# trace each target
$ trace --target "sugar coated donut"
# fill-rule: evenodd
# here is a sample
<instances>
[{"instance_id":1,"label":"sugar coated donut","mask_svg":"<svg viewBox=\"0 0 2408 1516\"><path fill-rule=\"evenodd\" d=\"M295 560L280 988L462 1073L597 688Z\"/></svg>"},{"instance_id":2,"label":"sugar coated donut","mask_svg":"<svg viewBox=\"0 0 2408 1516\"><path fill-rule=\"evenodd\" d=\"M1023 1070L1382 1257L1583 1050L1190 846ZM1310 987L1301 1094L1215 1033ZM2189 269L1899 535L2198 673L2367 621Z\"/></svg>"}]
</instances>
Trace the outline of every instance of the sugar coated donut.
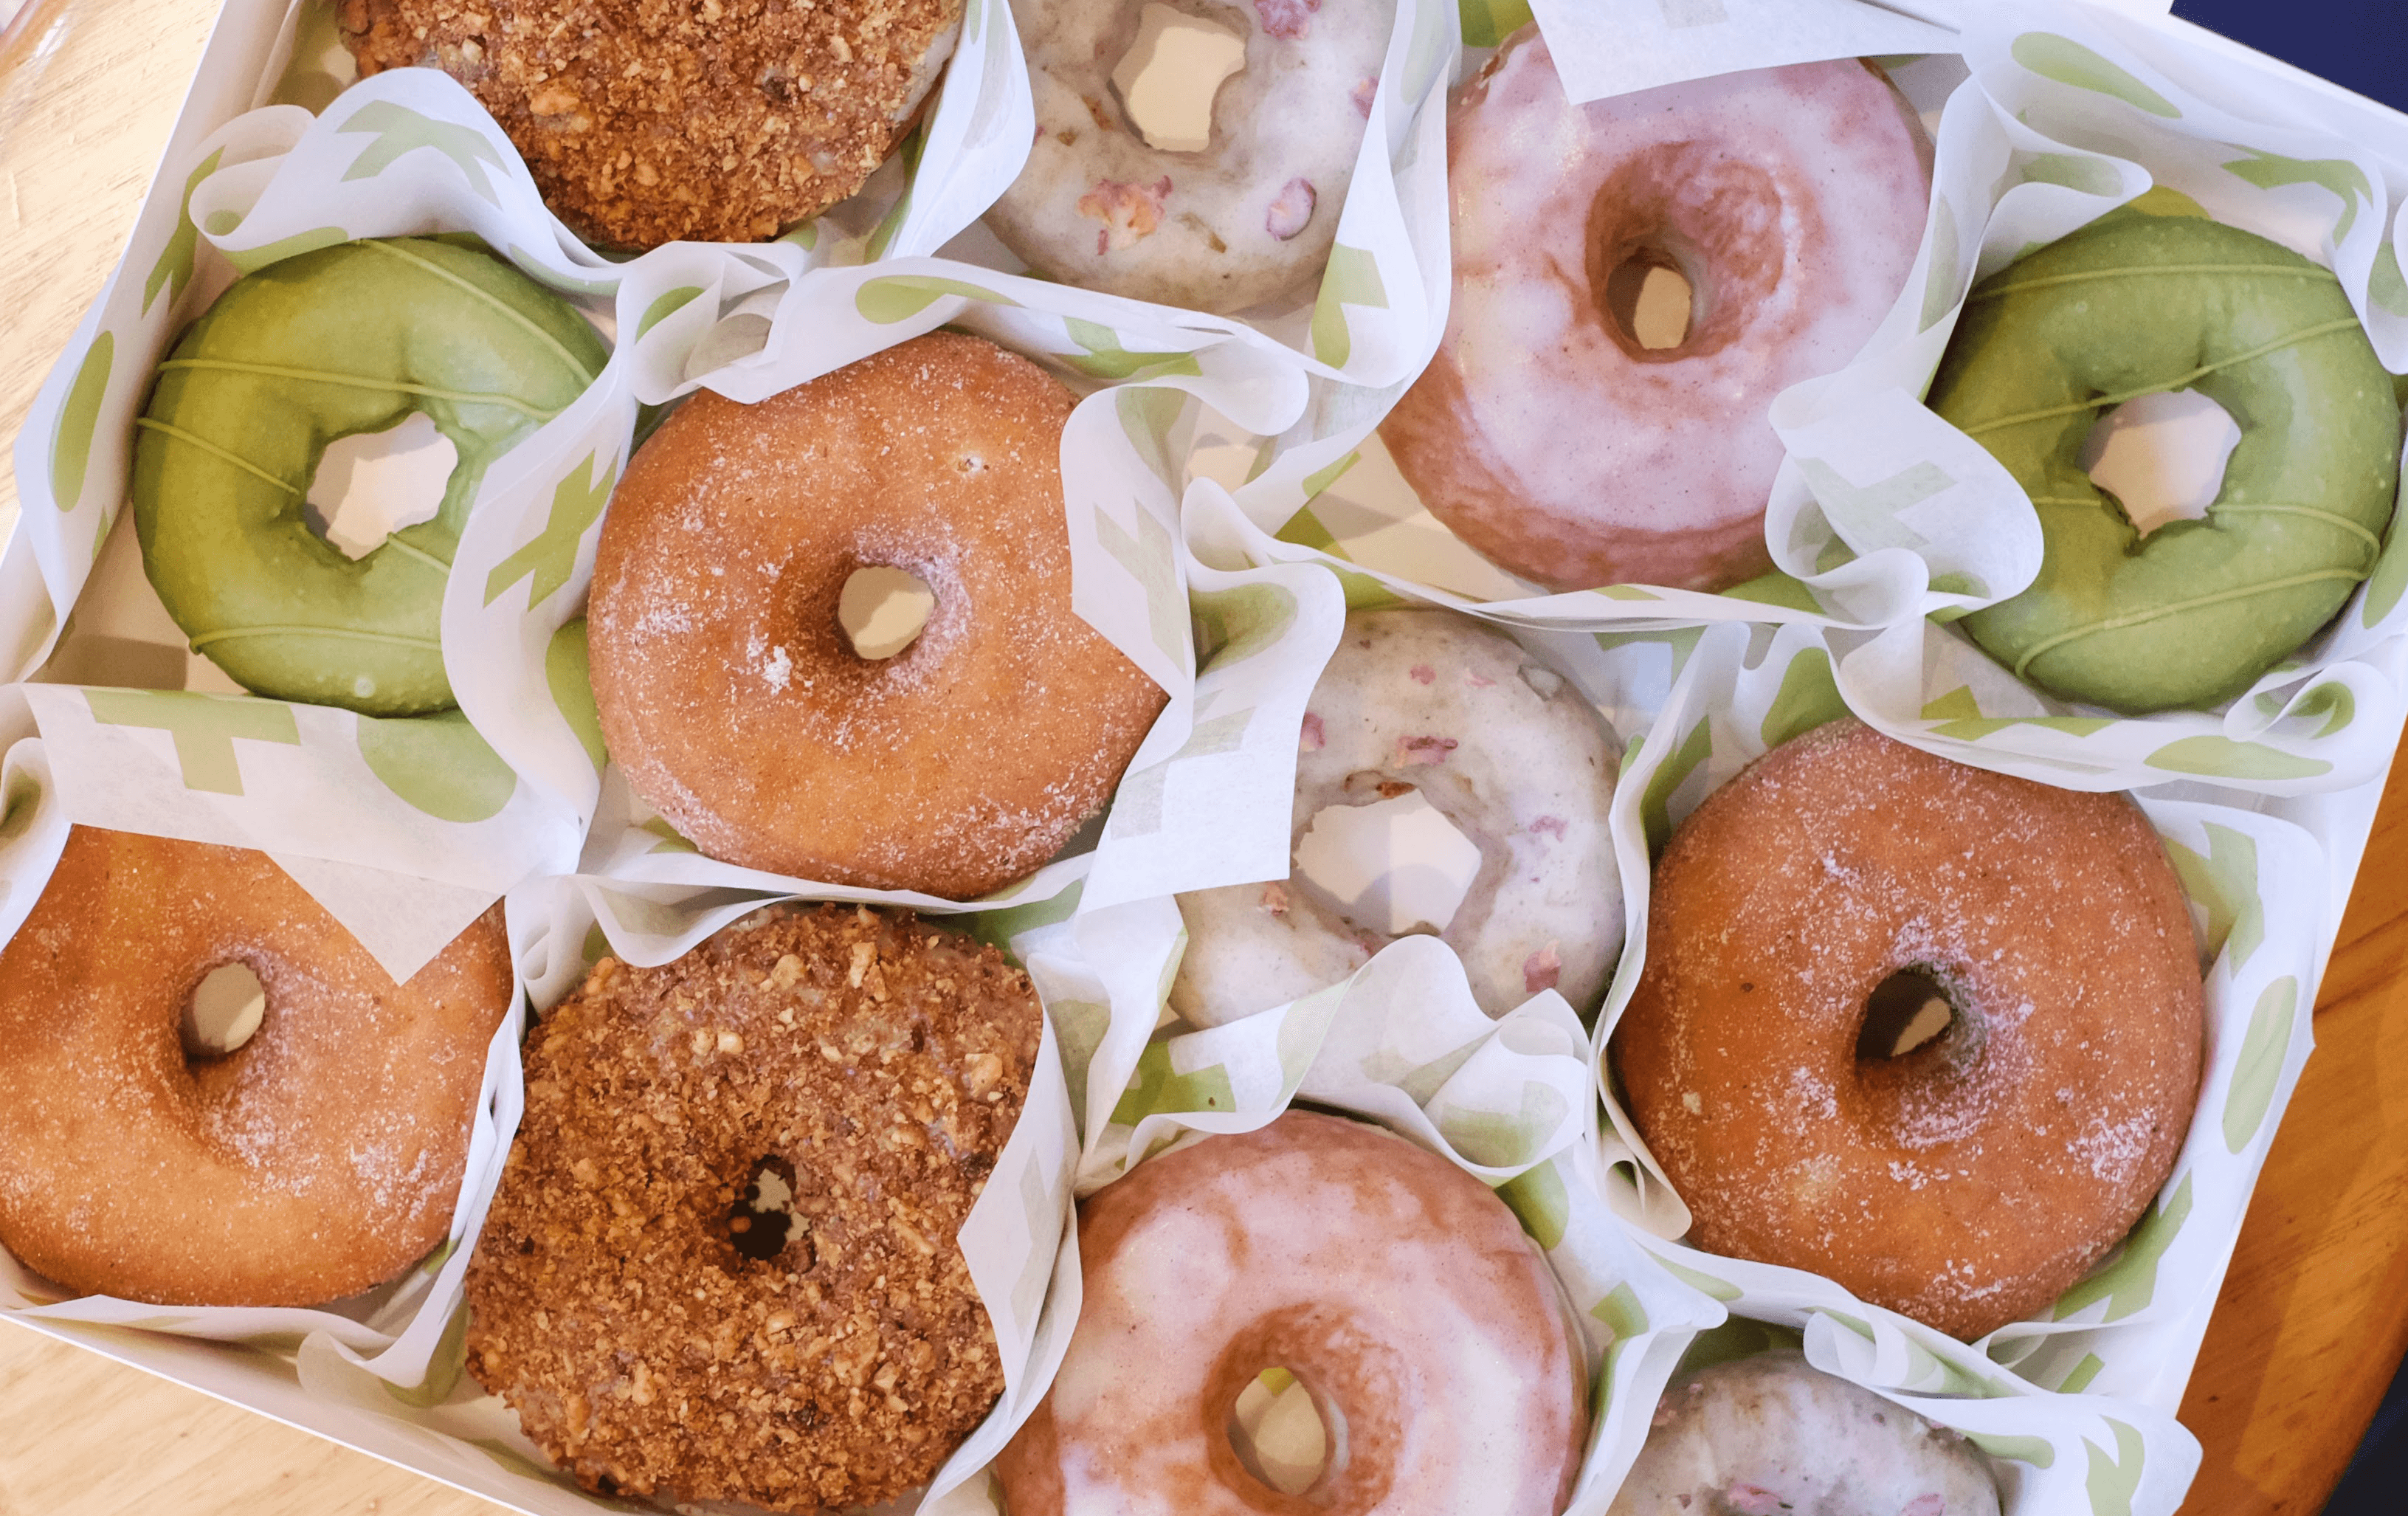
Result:
<instances>
[{"instance_id":1,"label":"sugar coated donut","mask_svg":"<svg viewBox=\"0 0 2408 1516\"><path fill-rule=\"evenodd\" d=\"M1884 77L1854 59L1738 72L1577 106L1569 103L1543 40L1526 27L1458 97L1449 122L1455 283L1448 322L1437 357L1380 428L1400 469L1429 509L1472 547L1516 574L1562 590L1633 581L1699 590L1726 589L1771 568L1761 522L1784 449L1767 420L1771 400L1789 384L1841 367L1870 336L1912 269L1928 208L1928 145ZM1676 267L1692 286L1692 320L1677 347L1648 349L1612 313L1615 284L1652 266Z\"/></svg>"},{"instance_id":2,"label":"sugar coated donut","mask_svg":"<svg viewBox=\"0 0 2408 1516\"><path fill-rule=\"evenodd\" d=\"M1401 931L1431 928L1462 957L1478 1004L1499 1016L1541 991L1555 988L1584 1011L1596 1006L1622 944L1623 899L1606 818L1619 762L1610 733L1577 690L1503 633L1441 610L1355 612L1313 692L1301 731L1293 825L1298 866L1285 881L1220 887L1177 897L1189 938L1170 995L1171 1008L1196 1025L1211 1026L1279 1005L1344 978ZM1343 845L1321 818L1330 807L1435 809L1439 837L1415 837L1430 822L1399 815L1388 835L1421 850L1407 867L1434 876L1449 849L1476 869L1446 921L1412 920L1421 881L1392 871L1343 898L1314 878L1315 847ZM1435 905L1447 908L1455 893L1440 886Z\"/></svg>"},{"instance_id":3,"label":"sugar coated donut","mask_svg":"<svg viewBox=\"0 0 2408 1516\"><path fill-rule=\"evenodd\" d=\"M1055 852L1101 807L1164 702L1163 693L1075 613L1058 453L1070 394L1031 363L977 337L932 333L752 407L700 393L667 421L634 459L601 530L588 618L593 682L609 749L637 794L709 854L750 867L844 884L973 897L1025 875ZM936 594L926 626L904 652L880 663L857 655L837 619L842 586L856 568L879 564L906 569Z\"/></svg>"},{"instance_id":4,"label":"sugar coated donut","mask_svg":"<svg viewBox=\"0 0 2408 1516\"><path fill-rule=\"evenodd\" d=\"M1070 1347L1047 1396L995 1465L1012 1516L1285 1516L1307 1510L1337 1516L1554 1516L1570 1494L1586 1428L1584 1357L1571 1341L1556 1282L1508 1209L1478 1180L1446 1161L1373 1127L1294 1111L1248 1135L1211 1137L1150 1160L1082 1204L1079 1234L1084 1296ZM1245 1468L1226 1430L1243 1389L1271 1366L1284 1366L1311 1394L1336 1452L1302 1495L1283 1495Z\"/></svg>"},{"instance_id":5,"label":"sugar coated donut","mask_svg":"<svg viewBox=\"0 0 2408 1516\"><path fill-rule=\"evenodd\" d=\"M857 192L910 125L953 50L961 29L964 0L705 0L699 5L577 7L560 0L342 0L339 23L363 77L414 64L439 68L466 85L519 150L551 209L595 244L642 250L676 240L763 241Z\"/></svg>"},{"instance_id":6,"label":"sugar coated donut","mask_svg":"<svg viewBox=\"0 0 2408 1516\"><path fill-rule=\"evenodd\" d=\"M482 478L497 458L576 399L601 371L609 355L592 327L552 293L494 256L427 238L351 242L287 258L236 281L186 332L165 362L137 428L129 492L148 577L192 646L249 690L276 698L337 705L373 716L423 714L453 705L438 640L441 603L450 564ZM399 530L355 561L310 528L305 500L328 445L342 436L390 430L415 412L424 414L458 453L435 518Z\"/></svg>"},{"instance_id":7,"label":"sugar coated donut","mask_svg":"<svg viewBox=\"0 0 2408 1516\"><path fill-rule=\"evenodd\" d=\"M1965 618L1963 629L2017 676L2062 696L2131 713L2232 700L2327 623L2372 568L2395 509L2401 443L2401 405L2339 281L2329 271L2263 237L2202 219L2127 210L2112 214L2010 265L1974 289L1928 394L1932 409L1985 444L2034 499L2046 545L2041 572L2029 589ZM2222 406L2243 432L2204 520L2170 522L2143 536L2117 501L2092 482L2080 459L2095 421L2127 399L2179 387L2193 389Z\"/></svg>"},{"instance_id":8,"label":"sugar coated donut","mask_svg":"<svg viewBox=\"0 0 2408 1516\"><path fill-rule=\"evenodd\" d=\"M1689 1242L1711 1251L1816 1271L1866 1299L1969 1340L2046 1307L2125 1237L2160 1188L2187 1134L2201 1076L2203 997L2187 906L2158 837L2126 797L2069 792L1956 764L1843 721L1783 744L1711 794L1672 837L1655 875L1644 973L1611 1042L1631 1115L1694 1218ZM1903 1054L1862 1047L1870 1001L1901 970L1921 977L1952 1011L1941 1035Z\"/></svg>"},{"instance_id":9,"label":"sugar coated donut","mask_svg":"<svg viewBox=\"0 0 2408 1516\"><path fill-rule=\"evenodd\" d=\"M263 852L76 826L41 897L0 956L0 1241L29 1267L75 1292L175 1305L308 1306L358 1294L400 1273L445 1239L460 1189L489 1044L510 1005L514 978L498 905L405 983L395 984L349 933ZM179 1028L202 977L227 963L248 965L266 994L265 1013L251 1039L223 1056L188 1056Z\"/></svg>"},{"instance_id":10,"label":"sugar coated donut","mask_svg":"<svg viewBox=\"0 0 2408 1516\"><path fill-rule=\"evenodd\" d=\"M1287 0L1142 6L1124 0L1012 0L1027 53L1039 128L1026 165L988 216L988 223L1012 250L1047 276L1085 288L1218 314L1235 311L1292 293L1321 271L1329 255L1394 21L1394 0ZM1156 12L1171 13L1242 43L1242 67L1210 95L1194 147L1140 131L1115 79Z\"/></svg>"},{"instance_id":11,"label":"sugar coated donut","mask_svg":"<svg viewBox=\"0 0 2408 1516\"><path fill-rule=\"evenodd\" d=\"M1036 1065L1043 1015L1028 981L993 949L896 913L833 908L748 921L661 968L631 968L609 957L529 1037L526 1110L467 1277L467 1370L515 1409L527 1435L589 1490L797 1511L872 1506L927 1480L989 1412L1006 1382L996 1339L956 1237L1019 1119Z\"/></svg>"},{"instance_id":12,"label":"sugar coated donut","mask_svg":"<svg viewBox=\"0 0 2408 1516\"><path fill-rule=\"evenodd\" d=\"M1723 1362L1678 1377L1662 1395L1640 1455L1615 1495L1607 1516L1661 1516L1669 1511L1727 1516L1999 1516L1998 1487L1982 1457L1965 1438L1876 1394L1811 1366L1798 1352L1784 1350Z\"/></svg>"}]
</instances>

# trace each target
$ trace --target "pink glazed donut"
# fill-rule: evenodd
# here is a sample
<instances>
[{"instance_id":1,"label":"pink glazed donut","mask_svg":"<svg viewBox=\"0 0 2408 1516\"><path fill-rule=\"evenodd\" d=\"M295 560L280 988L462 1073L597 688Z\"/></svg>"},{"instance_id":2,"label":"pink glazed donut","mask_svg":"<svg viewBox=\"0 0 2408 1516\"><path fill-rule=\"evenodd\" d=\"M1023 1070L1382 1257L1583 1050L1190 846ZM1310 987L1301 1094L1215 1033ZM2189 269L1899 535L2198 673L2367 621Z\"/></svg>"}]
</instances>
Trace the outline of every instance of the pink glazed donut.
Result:
<instances>
[{"instance_id":1,"label":"pink glazed donut","mask_svg":"<svg viewBox=\"0 0 2408 1516\"><path fill-rule=\"evenodd\" d=\"M1761 523L1783 450L1767 416L1784 388L1843 365L1870 337L1904 283L1919 247L1929 198L1929 144L1903 101L1880 73L1855 59L1733 73L1577 106L1568 99L1536 29L1526 26L1456 99L1449 125L1455 281L1449 322L1435 360L1380 428L1388 448L1426 507L1469 545L1510 571L1559 590L1634 581L1709 592L1732 586L1771 568ZM1688 331L1676 346L1647 349L1610 312L1609 291L1653 266L1676 268L1693 289Z\"/></svg>"},{"instance_id":2,"label":"pink glazed donut","mask_svg":"<svg viewBox=\"0 0 2408 1516\"><path fill-rule=\"evenodd\" d=\"M1145 1162L1082 1205L1078 1237L1084 1294L1071 1343L1046 1397L994 1466L1011 1516L1553 1516L1569 1499L1587 1426L1584 1366L1554 1277L1509 1209L1481 1181L1444 1159L1372 1126L1293 1110L1250 1134L1211 1137ZM1240 1394L1263 1368L1286 1366L1320 1411L1332 1452L1316 1480L1297 1495L1273 1489L1242 1465L1226 1432Z\"/></svg>"}]
</instances>

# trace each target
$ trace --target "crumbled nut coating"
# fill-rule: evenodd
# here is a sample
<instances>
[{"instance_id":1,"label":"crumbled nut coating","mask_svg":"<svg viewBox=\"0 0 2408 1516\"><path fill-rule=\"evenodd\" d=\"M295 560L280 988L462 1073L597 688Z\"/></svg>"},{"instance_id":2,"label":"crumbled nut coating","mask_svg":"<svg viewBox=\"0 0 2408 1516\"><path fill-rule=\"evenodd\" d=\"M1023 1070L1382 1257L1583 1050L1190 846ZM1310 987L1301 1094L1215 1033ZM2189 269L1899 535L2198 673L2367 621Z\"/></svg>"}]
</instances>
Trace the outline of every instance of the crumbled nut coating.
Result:
<instances>
[{"instance_id":1,"label":"crumbled nut coating","mask_svg":"<svg viewBox=\"0 0 2408 1516\"><path fill-rule=\"evenodd\" d=\"M887 156L916 113L959 32L964 0L343 0L341 30L364 77L404 65L438 67L469 88L520 150L551 208L590 242L641 250L677 239L761 241L853 194Z\"/></svg>"},{"instance_id":2,"label":"crumbled nut coating","mask_svg":"<svg viewBox=\"0 0 2408 1516\"><path fill-rule=\"evenodd\" d=\"M1022 1110L1039 1048L1042 1011L1025 978L992 949L899 914L830 907L724 933L669 965L643 970L606 958L527 1040L525 1112L467 1278L469 1372L514 1407L528 1436L589 1489L794 1510L878 1503L925 1480L988 1412L1005 1386L997 1346L955 1238ZM730 1217L752 1223L746 1194L763 1161L791 1166L793 1228L767 1261L738 1251Z\"/></svg>"}]
</instances>

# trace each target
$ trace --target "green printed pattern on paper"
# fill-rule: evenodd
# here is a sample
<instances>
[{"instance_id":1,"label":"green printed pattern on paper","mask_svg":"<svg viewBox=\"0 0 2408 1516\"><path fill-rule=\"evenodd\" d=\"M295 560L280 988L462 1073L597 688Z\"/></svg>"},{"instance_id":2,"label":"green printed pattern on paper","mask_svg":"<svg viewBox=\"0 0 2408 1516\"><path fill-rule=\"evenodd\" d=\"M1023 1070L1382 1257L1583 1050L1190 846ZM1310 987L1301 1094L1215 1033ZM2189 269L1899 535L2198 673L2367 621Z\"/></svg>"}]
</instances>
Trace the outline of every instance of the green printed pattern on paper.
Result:
<instances>
[{"instance_id":1,"label":"green printed pattern on paper","mask_svg":"<svg viewBox=\"0 0 2408 1516\"><path fill-rule=\"evenodd\" d=\"M592 480L593 470L601 460L598 451L575 467L556 484L549 517L538 536L506 557L488 576L484 604L490 606L520 579L532 579L527 608L538 607L572 578L583 534L600 516L615 484L615 463L603 470L599 480Z\"/></svg>"},{"instance_id":2,"label":"green printed pattern on paper","mask_svg":"<svg viewBox=\"0 0 2408 1516\"><path fill-rule=\"evenodd\" d=\"M1171 1072L1171 1043L1164 1039L1150 1043L1141 1053L1130 1085L1111 1113L1112 1124L1133 1127L1149 1115L1208 1112L1230 1113L1237 1109L1233 1088L1226 1065L1215 1064L1182 1075Z\"/></svg>"},{"instance_id":3,"label":"green printed pattern on paper","mask_svg":"<svg viewBox=\"0 0 2408 1516\"><path fill-rule=\"evenodd\" d=\"M2229 1151L2238 1155L2258 1133L2270 1112L2284 1066L2297 1016L2300 986L2295 977L2286 976L2267 985L2256 1004L2241 1045L2227 1098L2222 1129Z\"/></svg>"},{"instance_id":4,"label":"green printed pattern on paper","mask_svg":"<svg viewBox=\"0 0 2408 1516\"><path fill-rule=\"evenodd\" d=\"M2120 1253L2110 1265L2073 1287L2056 1304L2055 1319L2066 1320L2102 1299L2108 1304L2100 1323L2121 1321L2146 1308L2154 1298L2159 1265L2191 1212L2193 1179L2187 1173L2171 1192L2161 1194L2132 1230Z\"/></svg>"},{"instance_id":5,"label":"green printed pattern on paper","mask_svg":"<svg viewBox=\"0 0 2408 1516\"><path fill-rule=\"evenodd\" d=\"M2053 81L2118 99L2149 114L2167 119L2180 118L2181 110L2169 100L2126 70L2087 47L2059 35L2036 32L2019 36L2010 49L2014 61L2033 73Z\"/></svg>"},{"instance_id":6,"label":"green printed pattern on paper","mask_svg":"<svg viewBox=\"0 0 2408 1516\"><path fill-rule=\"evenodd\" d=\"M1347 305L1384 309L1389 303L1374 255L1369 250L1334 245L1319 292L1310 327L1312 345L1316 358L1333 367L1343 368L1351 356L1353 338L1342 307Z\"/></svg>"},{"instance_id":7,"label":"green printed pattern on paper","mask_svg":"<svg viewBox=\"0 0 2408 1516\"><path fill-rule=\"evenodd\" d=\"M93 689L83 692L94 720L102 724L152 728L170 732L183 783L187 789L233 795L244 794L235 743L237 739L298 747L302 741L292 708L282 703L247 697L184 692Z\"/></svg>"},{"instance_id":8,"label":"green printed pattern on paper","mask_svg":"<svg viewBox=\"0 0 2408 1516\"><path fill-rule=\"evenodd\" d=\"M380 175L406 153L430 148L455 163L474 193L497 207L500 199L486 167L503 168L506 162L483 135L466 126L437 120L392 101L376 99L351 114L337 131L340 134L373 134L375 137L341 176L345 183Z\"/></svg>"},{"instance_id":9,"label":"green printed pattern on paper","mask_svg":"<svg viewBox=\"0 0 2408 1516\"><path fill-rule=\"evenodd\" d=\"M457 708L436 715L412 718L358 718L357 746L366 765L390 791L420 811L435 819L465 825L489 820L504 808L516 788L516 776Z\"/></svg>"},{"instance_id":10,"label":"green printed pattern on paper","mask_svg":"<svg viewBox=\"0 0 2408 1516\"><path fill-rule=\"evenodd\" d=\"M96 336L79 365L62 408L52 445L50 477L53 502L61 512L72 512L78 504L87 474L92 446L113 361L114 335L105 330Z\"/></svg>"},{"instance_id":11,"label":"green printed pattern on paper","mask_svg":"<svg viewBox=\"0 0 2408 1516\"><path fill-rule=\"evenodd\" d=\"M2254 839L2247 833L2209 822L2203 828L2208 847L2205 856L2178 841L2167 837L2164 847L2187 894L2206 910L2206 947L2209 954L2226 953L2235 973L2243 967L2264 938L2264 906L2258 880L2258 857Z\"/></svg>"}]
</instances>

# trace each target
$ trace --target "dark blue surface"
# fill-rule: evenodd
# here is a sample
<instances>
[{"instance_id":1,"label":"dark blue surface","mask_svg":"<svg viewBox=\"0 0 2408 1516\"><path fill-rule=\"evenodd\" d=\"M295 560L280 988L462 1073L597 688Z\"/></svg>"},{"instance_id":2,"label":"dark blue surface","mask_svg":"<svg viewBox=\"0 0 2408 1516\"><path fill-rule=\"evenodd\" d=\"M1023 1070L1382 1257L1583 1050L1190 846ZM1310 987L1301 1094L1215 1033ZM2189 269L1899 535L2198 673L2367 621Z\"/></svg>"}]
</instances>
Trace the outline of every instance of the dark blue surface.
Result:
<instances>
[{"instance_id":1,"label":"dark blue surface","mask_svg":"<svg viewBox=\"0 0 2408 1516\"><path fill-rule=\"evenodd\" d=\"M2176 0L2175 14L2398 108L2408 111L2408 0ZM2353 1462L2324 1509L2325 1516L2398 1516L2408 1508L2408 1370L2398 1373Z\"/></svg>"}]
</instances>

